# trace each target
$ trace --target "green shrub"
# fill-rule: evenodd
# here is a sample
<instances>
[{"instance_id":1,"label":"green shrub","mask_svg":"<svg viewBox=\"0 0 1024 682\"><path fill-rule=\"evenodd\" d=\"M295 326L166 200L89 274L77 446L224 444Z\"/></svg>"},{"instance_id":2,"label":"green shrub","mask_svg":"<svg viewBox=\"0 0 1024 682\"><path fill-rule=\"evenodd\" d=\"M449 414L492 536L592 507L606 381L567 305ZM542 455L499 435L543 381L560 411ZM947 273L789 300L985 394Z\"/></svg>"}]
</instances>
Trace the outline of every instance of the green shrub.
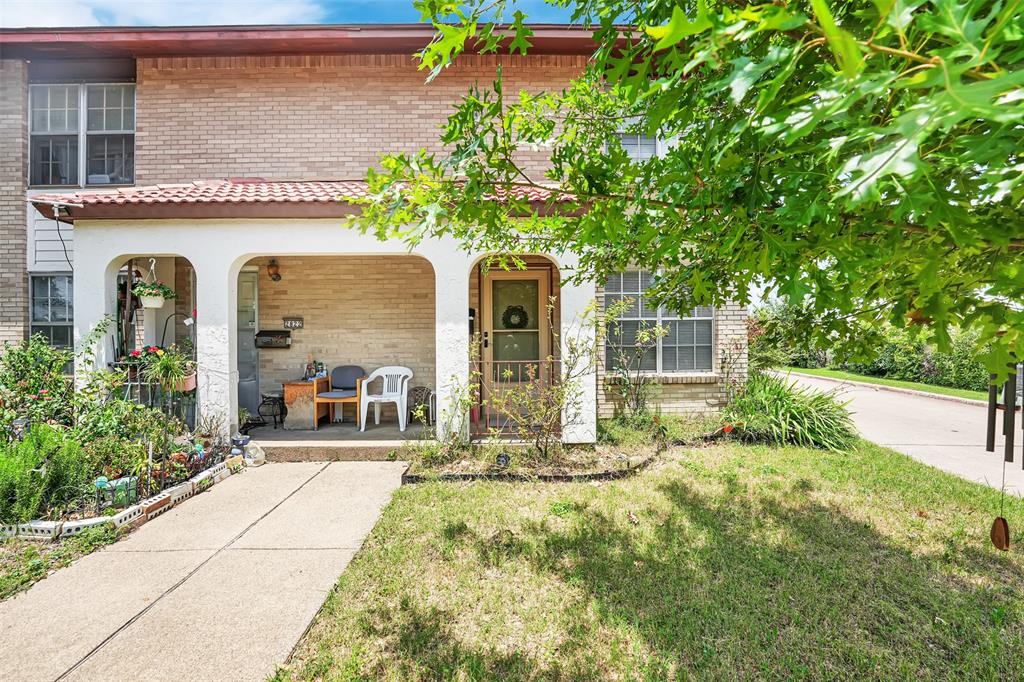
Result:
<instances>
[{"instance_id":1,"label":"green shrub","mask_svg":"<svg viewBox=\"0 0 1024 682\"><path fill-rule=\"evenodd\" d=\"M44 424L38 424L31 427L24 440L0 443L0 523L20 523L34 519L60 516L65 509L81 500L91 492L92 467L78 442L64 429Z\"/></svg>"},{"instance_id":2,"label":"green shrub","mask_svg":"<svg viewBox=\"0 0 1024 682\"><path fill-rule=\"evenodd\" d=\"M984 391L988 389L990 376L978 354L978 332L961 332L954 335L949 352L936 352L932 354L929 371L926 381L932 384L972 390Z\"/></svg>"},{"instance_id":3,"label":"green shrub","mask_svg":"<svg viewBox=\"0 0 1024 682\"><path fill-rule=\"evenodd\" d=\"M731 426L736 437L748 442L778 445L790 444L839 451L848 449L856 439L856 432L845 404L837 402L832 395L799 387L781 378L763 373L754 373L722 414L727 429Z\"/></svg>"},{"instance_id":4,"label":"green shrub","mask_svg":"<svg viewBox=\"0 0 1024 682\"><path fill-rule=\"evenodd\" d=\"M70 380L66 373L74 356L72 350L53 348L43 335L36 335L19 343L5 343L0 354L0 427L7 427L15 418L26 417L37 423L53 420L65 424L70 423L72 409Z\"/></svg>"},{"instance_id":5,"label":"green shrub","mask_svg":"<svg viewBox=\"0 0 1024 682\"><path fill-rule=\"evenodd\" d=\"M922 338L913 336L904 330L890 328L884 330L877 348L877 354L868 361L852 361L835 364L835 368L864 375L979 391L988 390L989 375L980 357L977 333L969 332L954 333L949 351L940 351Z\"/></svg>"},{"instance_id":6,"label":"green shrub","mask_svg":"<svg viewBox=\"0 0 1024 682\"><path fill-rule=\"evenodd\" d=\"M124 441L145 441L153 443L156 452L168 452L174 449L172 440L177 436L186 433L189 429L179 420L164 414L161 410L125 400L112 398L105 400L95 400L84 403L80 406L76 421L75 431L83 443L105 438L114 438Z\"/></svg>"},{"instance_id":7,"label":"green shrub","mask_svg":"<svg viewBox=\"0 0 1024 682\"><path fill-rule=\"evenodd\" d=\"M111 480L130 475L138 475L143 472L148 461L148 450L146 445L140 441L127 440L114 436L107 436L85 443L83 447L93 472L100 473Z\"/></svg>"}]
</instances>

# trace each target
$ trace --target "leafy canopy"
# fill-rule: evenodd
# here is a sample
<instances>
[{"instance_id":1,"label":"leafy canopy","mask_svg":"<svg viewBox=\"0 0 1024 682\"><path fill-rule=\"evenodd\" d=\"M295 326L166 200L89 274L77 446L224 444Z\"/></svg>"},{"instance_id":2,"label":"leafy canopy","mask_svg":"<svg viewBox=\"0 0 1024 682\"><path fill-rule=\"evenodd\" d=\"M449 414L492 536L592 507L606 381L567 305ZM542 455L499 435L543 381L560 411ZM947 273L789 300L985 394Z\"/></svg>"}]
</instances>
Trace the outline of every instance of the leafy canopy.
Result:
<instances>
[{"instance_id":1,"label":"leafy canopy","mask_svg":"<svg viewBox=\"0 0 1024 682\"><path fill-rule=\"evenodd\" d=\"M1024 239L1024 0L875 0L871 3L779 0L773 3L649 0L549 0L572 9L573 22L594 27L594 51L588 67L560 92L508 93L499 67L490 87L474 87L458 102L442 133L446 154L389 154L369 177L372 191L358 223L376 234L418 240L448 233L477 248L513 253L540 249L573 252L581 257L579 276L596 277L631 264L659 271L655 291L665 302L682 307L748 300L763 285L794 301L810 300L818 324L808 331L826 342L855 349L865 343L857 330L884 322L928 330L942 347L955 326L976 329L992 370L1004 368L1013 350L1024 350ZM486 52L526 54L532 33L523 15L503 0L419 0L416 4L437 29L435 40L420 54L421 66L435 78L468 47ZM617 135L623 132L657 136L668 142L664 154L640 162L629 158ZM555 187L546 206L489 199L512 187ZM522 160L529 149L546 150L549 164L543 175L529 171Z\"/></svg>"}]
</instances>

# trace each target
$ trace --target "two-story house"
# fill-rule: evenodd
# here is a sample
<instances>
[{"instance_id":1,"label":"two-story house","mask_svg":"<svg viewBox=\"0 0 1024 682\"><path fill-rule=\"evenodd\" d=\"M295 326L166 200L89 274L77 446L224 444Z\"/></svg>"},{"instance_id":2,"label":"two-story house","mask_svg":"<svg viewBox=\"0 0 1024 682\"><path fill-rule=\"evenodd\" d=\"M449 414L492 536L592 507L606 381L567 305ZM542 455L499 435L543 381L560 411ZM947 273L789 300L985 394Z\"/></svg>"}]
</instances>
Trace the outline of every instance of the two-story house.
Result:
<instances>
[{"instance_id":1,"label":"two-story house","mask_svg":"<svg viewBox=\"0 0 1024 682\"><path fill-rule=\"evenodd\" d=\"M559 339L586 332L581 320L590 303L628 296L635 302L623 322L624 340L643 322L661 322L669 331L641 361L661 385L659 410L679 413L713 411L723 402L723 361L745 372L745 311L741 306L673 312L648 305L643 294L650 273L625 271L602 283L568 283L575 259L552 253L524 254L530 267L521 273L481 269L485 256L446 239L425 242L411 250L402 240L382 241L341 224L357 208L345 202L366 190L361 180L383 152L439 149L439 129L454 102L475 82L488 83L500 62L510 88L537 91L563 87L585 67L592 45L588 30L564 26L537 26L530 56L465 55L429 85L411 55L432 37L429 26L366 25L362 26L38 29L0 30L0 341L42 332L55 344L71 345L106 315L116 327L97 349L100 365L114 360L135 342L163 345L192 338L198 362L199 410L235 423L240 405L254 411L262 395L301 375L309 357L333 365L405 365L414 371L413 383L434 390L439 414L450 406L455 389L469 377L471 335L483 337L483 376L496 376L499 366L559 356ZM615 402L598 369L583 378L584 414L562 428L566 442L593 442L598 414L611 415ZM126 303L125 284L135 272L148 277L151 261L155 275L178 293L174 305L136 310ZM290 347L257 349L254 332L284 329L291 318ZM658 154L660 141L635 137L624 141L637 155ZM541 173L545 154L525 152L529 172ZM124 331L134 325L140 330L136 340Z\"/></svg>"}]
</instances>

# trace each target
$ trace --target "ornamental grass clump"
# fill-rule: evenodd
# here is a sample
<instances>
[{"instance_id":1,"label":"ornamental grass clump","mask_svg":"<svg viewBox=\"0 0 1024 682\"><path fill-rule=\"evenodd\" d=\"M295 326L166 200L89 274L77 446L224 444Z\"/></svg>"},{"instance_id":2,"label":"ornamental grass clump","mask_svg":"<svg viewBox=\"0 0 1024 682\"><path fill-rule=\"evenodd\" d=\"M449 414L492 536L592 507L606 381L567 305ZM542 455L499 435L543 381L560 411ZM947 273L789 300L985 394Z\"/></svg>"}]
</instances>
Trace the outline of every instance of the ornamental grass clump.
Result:
<instances>
[{"instance_id":1,"label":"ornamental grass clump","mask_svg":"<svg viewBox=\"0 0 1024 682\"><path fill-rule=\"evenodd\" d=\"M90 494L92 467L80 444L64 428L43 424L32 426L23 441L0 442L0 523L21 523L40 518L59 517L66 508L75 505Z\"/></svg>"},{"instance_id":2,"label":"ornamental grass clump","mask_svg":"<svg viewBox=\"0 0 1024 682\"><path fill-rule=\"evenodd\" d=\"M746 442L779 445L787 444L841 451L849 449L856 440L856 432L845 403L840 403L833 395L798 387L793 383L766 373L754 373L723 413L723 431Z\"/></svg>"}]
</instances>

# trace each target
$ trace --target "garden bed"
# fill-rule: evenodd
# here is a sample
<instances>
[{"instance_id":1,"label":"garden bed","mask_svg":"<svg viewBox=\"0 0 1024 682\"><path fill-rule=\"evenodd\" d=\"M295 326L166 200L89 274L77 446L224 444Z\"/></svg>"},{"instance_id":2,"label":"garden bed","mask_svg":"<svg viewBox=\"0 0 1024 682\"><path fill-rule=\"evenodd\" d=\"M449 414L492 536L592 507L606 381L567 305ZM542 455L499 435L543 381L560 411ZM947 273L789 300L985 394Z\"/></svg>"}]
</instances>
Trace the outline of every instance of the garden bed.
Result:
<instances>
[{"instance_id":1,"label":"garden bed","mask_svg":"<svg viewBox=\"0 0 1024 682\"><path fill-rule=\"evenodd\" d=\"M516 467L501 466L492 462L488 463L480 460L462 460L439 468L426 468L411 464L402 477L402 485L434 481L457 481L480 480L518 482L532 481L555 482L578 482L622 479L641 471L655 460L654 454L628 456L624 453L613 455L598 456L586 462L581 461L576 463L563 461L544 466Z\"/></svg>"},{"instance_id":2,"label":"garden bed","mask_svg":"<svg viewBox=\"0 0 1024 682\"><path fill-rule=\"evenodd\" d=\"M183 482L113 513L90 517L58 520L36 520L15 524L0 524L0 540L13 538L51 541L76 536L91 528L108 524L117 529L124 527L137 527L162 514L189 498L208 489L237 471L242 462L240 455L226 461L215 464Z\"/></svg>"}]
</instances>

